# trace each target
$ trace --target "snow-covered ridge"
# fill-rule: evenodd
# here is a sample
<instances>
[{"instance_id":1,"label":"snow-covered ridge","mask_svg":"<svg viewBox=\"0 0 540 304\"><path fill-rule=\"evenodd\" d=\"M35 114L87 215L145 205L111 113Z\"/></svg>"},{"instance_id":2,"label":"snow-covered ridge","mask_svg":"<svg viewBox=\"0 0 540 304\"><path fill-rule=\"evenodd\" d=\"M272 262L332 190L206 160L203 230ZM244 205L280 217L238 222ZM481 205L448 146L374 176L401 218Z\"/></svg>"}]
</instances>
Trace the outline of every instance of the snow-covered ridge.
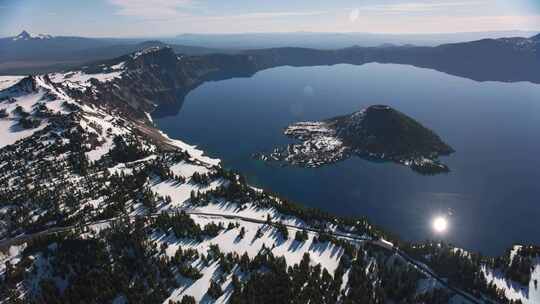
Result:
<instances>
[{"instance_id":1,"label":"snow-covered ridge","mask_svg":"<svg viewBox=\"0 0 540 304\"><path fill-rule=\"evenodd\" d=\"M104 67L105 72L92 74L79 70L33 77L11 76L0 76L0 112L5 114L0 115L0 130L3 134L0 140L0 148L14 143L18 140L32 136L35 132L44 129L48 124L48 119L38 118L41 122L37 127L24 129L19 126L20 110L30 114L30 118L35 116L36 110L40 105L57 115L64 115L72 112L65 106L71 104L81 109L82 118L80 122L81 127L88 129L91 133L95 134L97 145L85 154L92 161L96 161L108 152L113 146L112 141L114 136L132 133L131 129L124 127L119 127L120 120L106 111L100 110L91 105L81 103L72 98L66 89L78 91L82 93L87 89L96 90L93 81L103 83L110 82L121 77L126 71L125 62L120 62L109 67ZM168 138L166 134L156 130L164 140L169 144L189 153L195 159L211 166L219 164L220 160L207 157L203 152L195 147L178 140ZM24 80L25 92L13 89ZM147 114L150 122L152 118ZM101 132L95 131L97 127ZM35 88L25 88L35 86Z\"/></svg>"},{"instance_id":2,"label":"snow-covered ridge","mask_svg":"<svg viewBox=\"0 0 540 304\"><path fill-rule=\"evenodd\" d=\"M151 47L138 51L131 55L132 60L133 59L136 59L141 56L145 55L162 50L162 49L171 48L167 46L153 46L155 47Z\"/></svg>"},{"instance_id":3,"label":"snow-covered ridge","mask_svg":"<svg viewBox=\"0 0 540 304\"><path fill-rule=\"evenodd\" d=\"M92 87L91 80L94 79L101 83L113 81L114 79L121 78L123 73L125 72L125 62L121 62L112 66L105 72L99 73L87 73L81 70L71 71L60 73L55 73L48 75L53 83L62 84L68 87L73 89L77 89L81 90L87 88Z\"/></svg>"}]
</instances>

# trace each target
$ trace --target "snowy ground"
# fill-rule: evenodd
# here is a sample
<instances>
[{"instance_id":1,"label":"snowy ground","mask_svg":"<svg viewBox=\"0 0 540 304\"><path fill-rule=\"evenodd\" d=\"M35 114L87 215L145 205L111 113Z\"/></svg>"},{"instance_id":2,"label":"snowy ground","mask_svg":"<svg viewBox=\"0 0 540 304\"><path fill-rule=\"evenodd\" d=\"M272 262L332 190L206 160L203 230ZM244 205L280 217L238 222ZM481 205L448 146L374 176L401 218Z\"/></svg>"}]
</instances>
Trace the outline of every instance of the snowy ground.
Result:
<instances>
[{"instance_id":1,"label":"snowy ground","mask_svg":"<svg viewBox=\"0 0 540 304\"><path fill-rule=\"evenodd\" d=\"M98 135L98 139L101 144L90 151L85 153L90 161L96 161L109 152L113 145L114 136L131 133L127 128L118 126L115 122L115 118L113 116L100 112L99 115L94 115L88 114L84 115L84 120L80 121L83 127L88 127L92 131ZM102 130L95 130L96 126Z\"/></svg>"},{"instance_id":2,"label":"snowy ground","mask_svg":"<svg viewBox=\"0 0 540 304\"><path fill-rule=\"evenodd\" d=\"M200 253L206 253L212 244L218 244L222 253L236 252L241 255L245 252L252 258L256 256L263 246L271 250L275 256L284 256L288 264L291 265L299 263L305 253L309 253L313 265L320 264L332 274L335 270L343 253L343 249L330 243L313 243L314 233L308 233L309 239L302 243L294 240L295 229L289 229L289 238L285 241L276 228L261 224L225 219L221 217L217 218L206 216L192 216L196 223L203 226L210 222L221 223L226 227L231 223L239 223L241 227L228 230L224 230L215 238L206 239L199 243L195 243L189 239L178 239L172 235L156 234L155 239L159 246L166 243L166 255L173 257L179 247L196 249ZM164 303L168 303L169 300L180 301L183 295L191 295L199 302L204 302L209 300L206 295L211 279L215 279L220 273L218 269L219 264L217 262L205 267L201 267L201 261L197 260L192 265L196 267L200 267L203 277L187 286L183 286L174 291ZM226 292L215 303L225 303L230 294ZM230 275L222 286L223 290L230 289ZM256 232L260 227L264 236L255 239ZM243 226L245 230L245 237L239 238L239 232Z\"/></svg>"},{"instance_id":3,"label":"snowy ground","mask_svg":"<svg viewBox=\"0 0 540 304\"><path fill-rule=\"evenodd\" d=\"M502 273L484 267L483 270L485 276L488 282L493 281L497 287L503 289L507 298L511 300L521 300L523 304L536 304L540 303L540 258L537 258L534 268L531 275L531 280L528 286L524 286L510 280L506 279ZM534 283L538 281L538 286Z\"/></svg>"},{"instance_id":4,"label":"snowy ground","mask_svg":"<svg viewBox=\"0 0 540 304\"><path fill-rule=\"evenodd\" d=\"M167 208L175 207L179 207L183 205L190 197L192 191L203 193L207 191L215 189L224 183L221 181L215 181L211 182L208 186L201 186L190 182L186 183L179 184L173 181L164 181L153 184L151 188L154 192L162 196L170 196L172 200L172 205L167 206Z\"/></svg>"},{"instance_id":5,"label":"snowy ground","mask_svg":"<svg viewBox=\"0 0 540 304\"><path fill-rule=\"evenodd\" d=\"M168 139L170 143L181 149L186 151L189 153L193 160L197 160L207 164L211 166L214 165L219 165L221 161L218 159L212 158L204 155L204 151L203 151L199 149L198 150L196 146L189 145L180 140L176 139L172 139L170 138L164 133L160 131L160 132L164 137Z\"/></svg>"},{"instance_id":6,"label":"snowy ground","mask_svg":"<svg viewBox=\"0 0 540 304\"><path fill-rule=\"evenodd\" d=\"M5 146L10 145L23 138L31 136L35 132L42 129L46 126L46 122L42 122L41 125L36 128L30 129L25 129L20 126L17 119L20 118L14 111L19 106L26 112L31 113L38 102L42 101L45 94L45 90L40 90L30 94L19 95L21 94L10 94L6 92L0 92L0 97L4 97L13 98L14 101L7 100L0 101L0 110L5 111L7 117L0 117L0 132L3 134L0 137L0 148Z\"/></svg>"},{"instance_id":7,"label":"snowy ground","mask_svg":"<svg viewBox=\"0 0 540 304\"><path fill-rule=\"evenodd\" d=\"M68 87L74 89L83 89L91 86L90 79L95 79L100 82L107 82L112 80L116 78L120 78L123 72L123 63L110 67L114 69L110 72L104 73L88 74L81 71L73 71L65 73L58 73L50 74L50 78L52 82L57 83L62 83Z\"/></svg>"},{"instance_id":8,"label":"snowy ground","mask_svg":"<svg viewBox=\"0 0 540 304\"><path fill-rule=\"evenodd\" d=\"M0 131L2 132L2 136L0 138L0 148L5 146L10 145L21 139L28 137L35 133L37 131L42 129L47 125L43 124L39 128L31 129L23 129L18 126L18 122L10 119L0 118Z\"/></svg>"},{"instance_id":9,"label":"snowy ground","mask_svg":"<svg viewBox=\"0 0 540 304\"><path fill-rule=\"evenodd\" d=\"M348 149L336 135L335 131L329 127L325 122L311 122L300 122L290 125L285 129L284 134L290 137L301 141L301 143L295 144L290 144L286 147L280 148L275 148L273 152L267 155L262 155L258 157L264 161L282 161L289 164L307 167L319 167L323 165L336 162L346 158Z\"/></svg>"}]
</instances>

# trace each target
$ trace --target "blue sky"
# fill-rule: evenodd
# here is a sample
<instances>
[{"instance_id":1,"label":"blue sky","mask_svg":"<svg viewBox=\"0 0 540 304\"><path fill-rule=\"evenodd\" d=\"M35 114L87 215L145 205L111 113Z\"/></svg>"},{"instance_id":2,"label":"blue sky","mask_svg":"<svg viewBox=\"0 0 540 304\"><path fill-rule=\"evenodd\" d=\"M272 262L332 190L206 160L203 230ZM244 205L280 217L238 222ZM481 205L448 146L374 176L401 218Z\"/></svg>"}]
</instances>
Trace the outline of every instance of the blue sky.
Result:
<instances>
[{"instance_id":1,"label":"blue sky","mask_svg":"<svg viewBox=\"0 0 540 304\"><path fill-rule=\"evenodd\" d=\"M312 0L177 0L0 0L0 37L13 35L25 29L33 33L46 33L56 35L72 35L122 37L167 36L185 33L289 32L298 31L331 32L423 33L517 30L540 30L540 0L333 0L318 1Z\"/></svg>"}]
</instances>

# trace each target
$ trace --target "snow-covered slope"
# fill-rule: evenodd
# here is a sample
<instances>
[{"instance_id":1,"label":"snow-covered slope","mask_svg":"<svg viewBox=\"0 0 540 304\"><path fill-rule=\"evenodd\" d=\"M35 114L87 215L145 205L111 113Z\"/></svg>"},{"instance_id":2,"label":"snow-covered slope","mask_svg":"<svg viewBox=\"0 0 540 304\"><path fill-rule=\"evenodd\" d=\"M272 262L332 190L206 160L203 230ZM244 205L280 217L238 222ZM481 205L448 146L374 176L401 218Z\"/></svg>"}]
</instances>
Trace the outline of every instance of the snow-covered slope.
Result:
<instances>
[{"instance_id":1,"label":"snow-covered slope","mask_svg":"<svg viewBox=\"0 0 540 304\"><path fill-rule=\"evenodd\" d=\"M55 111L57 104L57 100L52 100L47 97L44 89L38 89L27 92L16 86L7 86L14 89L6 90L0 93L0 130L2 130L2 135L0 138L0 148L14 143L18 140L31 136L35 132L43 129L47 124L46 120L36 125L26 127L21 124L21 119L28 115L35 116L30 113L37 111L38 105L45 108L39 111ZM12 78L4 78L6 83L11 82L12 84L21 83L22 80L14 77Z\"/></svg>"},{"instance_id":2,"label":"snow-covered slope","mask_svg":"<svg viewBox=\"0 0 540 304\"><path fill-rule=\"evenodd\" d=\"M508 256L507 265L505 265L504 270L498 267L494 269L493 267L485 266L482 269L487 281L493 284L502 291L508 299L515 301L521 301L521 303L526 304L540 303L540 255L537 247L535 253L529 255L523 252L524 246L520 245L516 245L509 251ZM524 282L516 282L504 272L510 273L513 268L524 268L519 265L526 265L526 270L530 273L525 273L528 280L528 284Z\"/></svg>"},{"instance_id":3,"label":"snow-covered slope","mask_svg":"<svg viewBox=\"0 0 540 304\"><path fill-rule=\"evenodd\" d=\"M494 283L496 287L503 290L506 297L511 300L520 300L524 304L533 304L540 303L540 288L537 283L540 282L540 260L537 260L531 274L531 280L528 286L524 286L505 277L502 273L484 268L485 275L487 280Z\"/></svg>"},{"instance_id":4,"label":"snow-covered slope","mask_svg":"<svg viewBox=\"0 0 540 304\"><path fill-rule=\"evenodd\" d=\"M98 82L108 82L117 78L121 78L122 74L125 70L124 63L122 62L112 66L102 73L96 73L90 74L80 70L61 73L55 73L50 75L50 80L54 83L66 85L69 89L77 89L82 90L86 88L92 88L91 80L93 79Z\"/></svg>"}]
</instances>

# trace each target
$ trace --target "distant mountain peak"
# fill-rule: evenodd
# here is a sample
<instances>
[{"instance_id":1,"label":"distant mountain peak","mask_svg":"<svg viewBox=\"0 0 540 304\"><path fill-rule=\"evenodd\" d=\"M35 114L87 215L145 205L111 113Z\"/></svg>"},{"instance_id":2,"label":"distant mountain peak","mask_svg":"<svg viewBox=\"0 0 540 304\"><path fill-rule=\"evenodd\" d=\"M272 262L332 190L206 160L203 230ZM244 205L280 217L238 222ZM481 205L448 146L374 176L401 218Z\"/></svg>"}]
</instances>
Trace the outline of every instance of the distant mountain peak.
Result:
<instances>
[{"instance_id":1,"label":"distant mountain peak","mask_svg":"<svg viewBox=\"0 0 540 304\"><path fill-rule=\"evenodd\" d=\"M531 40L538 41L540 42L540 34L538 34L530 38Z\"/></svg>"},{"instance_id":2,"label":"distant mountain peak","mask_svg":"<svg viewBox=\"0 0 540 304\"><path fill-rule=\"evenodd\" d=\"M11 40L16 41L22 40L24 41L28 40L41 39L49 39L53 38L53 36L45 34L43 34L33 35L28 32L25 30L24 30L18 35L16 36Z\"/></svg>"},{"instance_id":3,"label":"distant mountain peak","mask_svg":"<svg viewBox=\"0 0 540 304\"><path fill-rule=\"evenodd\" d=\"M20 34L13 38L15 39L12 40L26 40L31 38L31 35L25 30L23 30Z\"/></svg>"}]
</instances>

